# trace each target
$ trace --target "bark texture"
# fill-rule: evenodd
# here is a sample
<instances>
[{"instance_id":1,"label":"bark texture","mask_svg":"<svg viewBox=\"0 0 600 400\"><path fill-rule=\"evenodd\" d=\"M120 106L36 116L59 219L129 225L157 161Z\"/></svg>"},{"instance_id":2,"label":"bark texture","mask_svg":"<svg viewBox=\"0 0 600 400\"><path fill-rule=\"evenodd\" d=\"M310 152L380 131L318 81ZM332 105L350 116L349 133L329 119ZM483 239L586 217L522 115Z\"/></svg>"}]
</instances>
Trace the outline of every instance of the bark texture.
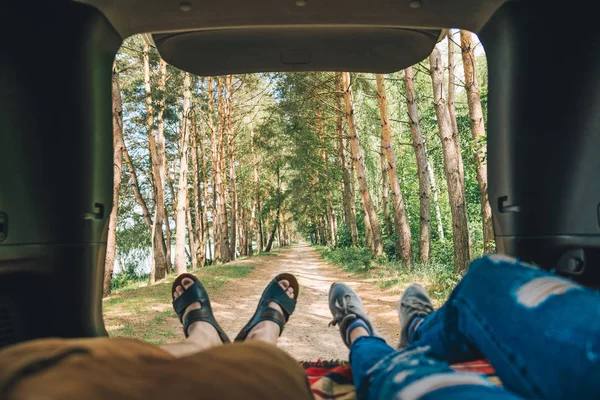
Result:
<instances>
[{"instance_id":1,"label":"bark texture","mask_svg":"<svg viewBox=\"0 0 600 400\"><path fill-rule=\"evenodd\" d=\"M471 258L471 253L466 206L464 194L464 189L461 184L457 153L452 136L452 129L448 109L443 94L443 65L439 49L435 48L429 57L430 65L430 71L434 95L434 106L436 113L443 152L445 173L448 186L448 192L453 224L454 262L456 270L461 273L466 272Z\"/></svg>"},{"instance_id":2,"label":"bark texture","mask_svg":"<svg viewBox=\"0 0 600 400\"><path fill-rule=\"evenodd\" d=\"M153 181L155 205L155 209L154 222L151 229L151 236L153 256L153 262L150 273L150 283L154 283L156 279L161 279L165 277L167 268L166 249L162 228L163 223L164 203L164 190L161 196L157 185L160 180L159 157L157 152L156 135L154 124L154 115L153 98L151 84L149 54L149 47L150 39L143 35L143 59L144 81L146 108L146 119L149 150L151 161Z\"/></svg>"},{"instance_id":3,"label":"bark texture","mask_svg":"<svg viewBox=\"0 0 600 400\"><path fill-rule=\"evenodd\" d=\"M419 254L421 263L428 263L430 256L431 231L430 200L430 177L424 138L421 129L414 80L414 73L412 67L407 67L404 74L407 109L414 151L416 157L419 182L420 220Z\"/></svg>"},{"instance_id":4,"label":"bark texture","mask_svg":"<svg viewBox=\"0 0 600 400\"><path fill-rule=\"evenodd\" d=\"M487 152L485 125L481 102L480 91L477 75L476 62L473 37L471 32L461 30L460 32L462 55L464 69L466 90L472 135L474 143L474 155L476 166L477 179L479 184L480 202L482 214L484 249L484 253L489 253L495 250L495 239L492 218L492 213L488 195L487 162L486 156Z\"/></svg>"},{"instance_id":5,"label":"bark texture","mask_svg":"<svg viewBox=\"0 0 600 400\"><path fill-rule=\"evenodd\" d=\"M347 118L347 122L350 136L350 145L354 162L365 213L368 217L372 238L372 251L375 257L380 257L383 253L383 247L378 218L374 208L371 196L369 192L366 177L366 169L363 156L363 151L359 141L358 130L355 119L355 114L350 81L350 72L342 72L342 79Z\"/></svg>"},{"instance_id":6,"label":"bark texture","mask_svg":"<svg viewBox=\"0 0 600 400\"><path fill-rule=\"evenodd\" d=\"M337 72L335 75L336 81L336 104L337 108L336 112L337 148L338 157L341 171L342 171L343 189L342 188L345 212L350 231L352 246L358 247L358 231L356 221L356 209L352 181L354 179L349 170L346 154L346 148L345 141L346 133L344 129L344 99L341 73Z\"/></svg>"},{"instance_id":7,"label":"bark texture","mask_svg":"<svg viewBox=\"0 0 600 400\"><path fill-rule=\"evenodd\" d=\"M464 189L464 164L461 150L460 139L456 116L455 103L455 63L456 46L451 29L448 34L448 88L447 103L451 124L454 144L457 150L457 158L459 167L461 183Z\"/></svg>"},{"instance_id":8,"label":"bark texture","mask_svg":"<svg viewBox=\"0 0 600 400\"><path fill-rule=\"evenodd\" d=\"M180 143L181 147L179 177L177 196L176 229L175 260L175 273L179 275L186 272L187 268L186 249L185 245L186 239L186 231L188 228L186 224L188 204L188 188L187 184L188 166L188 145L191 128L191 77L188 73L184 73L184 80L183 107L180 131L181 136Z\"/></svg>"},{"instance_id":9,"label":"bark texture","mask_svg":"<svg viewBox=\"0 0 600 400\"><path fill-rule=\"evenodd\" d=\"M387 171L392 193L392 202L393 208L395 233L397 234L396 247L396 258L409 265L412 265L411 233L406 210L399 182L395 156L393 148L391 127L389 117L388 105L384 77L381 73L376 75L378 98L378 102L382 129L381 140L381 146L386 158L387 164Z\"/></svg>"},{"instance_id":10,"label":"bark texture","mask_svg":"<svg viewBox=\"0 0 600 400\"><path fill-rule=\"evenodd\" d=\"M228 149L229 163L230 186L231 206L231 218L230 239L229 243L230 247L230 259L233 260L236 258L236 243L237 225L238 203L238 199L236 181L235 139L234 132L233 116L234 108L232 88L232 75L227 75L226 80L226 122Z\"/></svg>"},{"instance_id":11,"label":"bark texture","mask_svg":"<svg viewBox=\"0 0 600 400\"><path fill-rule=\"evenodd\" d=\"M122 173L123 151L124 146L123 139L123 113L118 74L116 70L113 70L112 83L112 108L113 130L113 202L111 212L109 218L109 222L103 286L103 295L106 296L110 294L110 290L116 254L116 232L120 189L122 180Z\"/></svg>"}]
</instances>

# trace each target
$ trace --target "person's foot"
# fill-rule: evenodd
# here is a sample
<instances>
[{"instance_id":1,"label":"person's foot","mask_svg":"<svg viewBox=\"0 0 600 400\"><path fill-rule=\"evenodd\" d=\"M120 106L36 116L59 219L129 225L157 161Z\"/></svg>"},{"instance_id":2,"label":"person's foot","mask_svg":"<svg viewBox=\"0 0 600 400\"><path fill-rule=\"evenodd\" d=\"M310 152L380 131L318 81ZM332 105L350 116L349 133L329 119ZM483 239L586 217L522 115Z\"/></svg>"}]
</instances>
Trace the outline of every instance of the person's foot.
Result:
<instances>
[{"instance_id":1,"label":"person's foot","mask_svg":"<svg viewBox=\"0 0 600 400\"><path fill-rule=\"evenodd\" d=\"M248 334L246 340L260 340L275 344L279 338L280 332L280 326L272 321L266 320L260 322L253 327ZM288 281L282 278L278 283L284 290L291 299L294 299L294 290ZM268 306L284 314L284 311L278 303L274 302L270 302Z\"/></svg>"},{"instance_id":2,"label":"person's foot","mask_svg":"<svg viewBox=\"0 0 600 400\"><path fill-rule=\"evenodd\" d=\"M202 321L198 321L190 324L188 328L188 337L186 340L193 342L202 342L203 346L206 345L210 346L214 345L218 345L222 343L222 341L217 331L214 326L207 322ZM194 284L193 280L185 277L181 282L182 285L177 285L173 294L173 299L175 299L182 295L190 286ZM189 305L185 310L182 318L185 322L185 318L190 311L194 310L201 309L202 305L199 301Z\"/></svg>"},{"instance_id":3,"label":"person's foot","mask_svg":"<svg viewBox=\"0 0 600 400\"><path fill-rule=\"evenodd\" d=\"M329 325L338 325L343 342L348 348L358 337L365 336L373 336L375 332L369 319L364 309L362 301L357 293L350 287L343 283L335 282L331 287L329 293L329 304L330 310L334 318Z\"/></svg>"},{"instance_id":4,"label":"person's foot","mask_svg":"<svg viewBox=\"0 0 600 400\"><path fill-rule=\"evenodd\" d=\"M399 301L398 312L401 328L401 335L399 349L404 348L410 344L409 336L418 326L422 322L423 318L430 314L434 311L433 305L425 290L419 284L413 284L406 288Z\"/></svg>"}]
</instances>

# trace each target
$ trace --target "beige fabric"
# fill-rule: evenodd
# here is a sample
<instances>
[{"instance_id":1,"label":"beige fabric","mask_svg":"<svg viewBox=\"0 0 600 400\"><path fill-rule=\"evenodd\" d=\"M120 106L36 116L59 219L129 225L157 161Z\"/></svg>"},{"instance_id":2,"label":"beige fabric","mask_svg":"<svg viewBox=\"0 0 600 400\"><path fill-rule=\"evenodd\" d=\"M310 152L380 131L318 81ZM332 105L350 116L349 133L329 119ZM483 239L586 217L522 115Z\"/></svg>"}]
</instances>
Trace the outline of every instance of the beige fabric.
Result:
<instances>
[{"instance_id":1,"label":"beige fabric","mask_svg":"<svg viewBox=\"0 0 600 400\"><path fill-rule=\"evenodd\" d=\"M12 346L0 351L0 399L42 399L182 399L312 399L304 369L290 356L274 346L258 341L220 346L178 360L160 348L138 340L124 339L95 338L91 339L43 339Z\"/></svg>"}]
</instances>

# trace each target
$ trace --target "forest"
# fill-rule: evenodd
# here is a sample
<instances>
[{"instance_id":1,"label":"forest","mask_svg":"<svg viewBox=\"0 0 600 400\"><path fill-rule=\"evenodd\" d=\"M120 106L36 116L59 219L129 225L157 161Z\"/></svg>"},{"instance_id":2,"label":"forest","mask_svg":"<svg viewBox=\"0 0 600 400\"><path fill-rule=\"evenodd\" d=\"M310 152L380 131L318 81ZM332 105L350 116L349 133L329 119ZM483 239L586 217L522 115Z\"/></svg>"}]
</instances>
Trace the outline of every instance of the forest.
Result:
<instances>
[{"instance_id":1,"label":"forest","mask_svg":"<svg viewBox=\"0 0 600 400\"><path fill-rule=\"evenodd\" d=\"M329 260L340 263L359 263L363 269L373 263L409 272L432 264L458 275L465 272L471 259L496 250L487 190L486 140L487 90L487 67L485 54L477 36L467 31L451 30L426 60L396 73L380 74L339 72L275 73L198 77L174 68L161 59L148 34L128 37L117 54L113 68L114 206L110 217L103 294L136 280L151 284L167 276L269 252L299 242L310 242Z\"/></svg>"}]
</instances>

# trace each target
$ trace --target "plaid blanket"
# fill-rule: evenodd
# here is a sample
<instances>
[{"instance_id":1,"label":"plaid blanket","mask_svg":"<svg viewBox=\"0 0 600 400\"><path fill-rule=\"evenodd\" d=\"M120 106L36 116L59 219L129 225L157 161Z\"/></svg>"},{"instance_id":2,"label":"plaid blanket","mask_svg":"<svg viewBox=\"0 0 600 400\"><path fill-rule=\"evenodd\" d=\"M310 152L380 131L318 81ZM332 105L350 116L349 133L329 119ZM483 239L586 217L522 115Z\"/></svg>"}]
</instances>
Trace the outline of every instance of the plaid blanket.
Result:
<instances>
[{"instance_id":1,"label":"plaid blanket","mask_svg":"<svg viewBox=\"0 0 600 400\"><path fill-rule=\"evenodd\" d=\"M315 362L301 362L306 372L315 400L325 400L329 399L344 400L356 399L351 368L347 361L336 360L326 361L319 360ZM453 365L452 368L458 371L468 372L472 372L486 375L489 380L498 385L502 384L496 376L492 366L484 360L465 363Z\"/></svg>"}]
</instances>

